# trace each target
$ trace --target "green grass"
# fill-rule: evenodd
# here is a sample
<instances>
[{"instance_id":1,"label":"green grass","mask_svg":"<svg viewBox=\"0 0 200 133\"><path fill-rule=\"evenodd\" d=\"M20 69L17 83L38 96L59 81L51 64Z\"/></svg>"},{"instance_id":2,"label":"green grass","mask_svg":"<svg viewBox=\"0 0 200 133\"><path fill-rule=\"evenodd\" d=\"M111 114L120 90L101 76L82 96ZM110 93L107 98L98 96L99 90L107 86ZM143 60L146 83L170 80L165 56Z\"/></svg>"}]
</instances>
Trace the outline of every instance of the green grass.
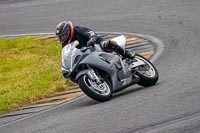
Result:
<instances>
[{"instance_id":1,"label":"green grass","mask_svg":"<svg viewBox=\"0 0 200 133\"><path fill-rule=\"evenodd\" d=\"M6 39L0 39L0 114L14 110L15 110L23 106L28 105L35 102L35 100L43 98L55 92L56 91L60 91L64 90L66 86L71 85L69 81L64 80L61 74L60 66L61 54L61 45L57 42L52 42L39 40L35 40L30 37L22 37L24 38Z\"/></svg>"}]
</instances>

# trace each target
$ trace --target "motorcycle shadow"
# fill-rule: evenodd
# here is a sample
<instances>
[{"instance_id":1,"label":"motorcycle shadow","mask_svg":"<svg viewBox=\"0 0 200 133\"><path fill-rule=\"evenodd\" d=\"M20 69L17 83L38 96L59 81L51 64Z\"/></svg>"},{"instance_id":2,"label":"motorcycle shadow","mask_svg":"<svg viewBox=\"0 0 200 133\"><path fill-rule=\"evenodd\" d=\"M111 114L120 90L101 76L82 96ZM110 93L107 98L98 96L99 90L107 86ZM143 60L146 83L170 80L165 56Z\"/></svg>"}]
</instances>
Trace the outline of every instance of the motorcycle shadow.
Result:
<instances>
[{"instance_id":1,"label":"motorcycle shadow","mask_svg":"<svg viewBox=\"0 0 200 133\"><path fill-rule=\"evenodd\" d=\"M138 87L135 86L133 87L129 87L125 89L118 92L115 92L112 97L113 100L116 98L123 96L129 95L130 93L134 93L140 90L146 89L148 87L136 86Z\"/></svg>"},{"instance_id":2,"label":"motorcycle shadow","mask_svg":"<svg viewBox=\"0 0 200 133\"><path fill-rule=\"evenodd\" d=\"M137 85L137 86L132 87L132 86L129 87L121 91L114 93L112 97L113 100L116 98L123 96L124 96L134 93L141 91L144 91L146 89L152 89L155 87L151 86L149 87L145 87ZM154 86L155 86L159 85L157 84L155 85Z\"/></svg>"},{"instance_id":3,"label":"motorcycle shadow","mask_svg":"<svg viewBox=\"0 0 200 133\"><path fill-rule=\"evenodd\" d=\"M150 87L143 87L138 85L136 86L131 86L125 89L118 92L114 93L111 100L106 102L99 102L92 99L87 96L86 95L82 97L82 98L75 102L73 106L70 107L70 109L81 108L86 108L90 107L99 106L106 104L111 104L114 100L118 98L120 99L120 97L126 97L128 95L133 95L135 93L136 95L136 92L144 91L146 89L151 89L155 88L152 86ZM159 85L157 84L155 85L154 86L155 86Z\"/></svg>"}]
</instances>

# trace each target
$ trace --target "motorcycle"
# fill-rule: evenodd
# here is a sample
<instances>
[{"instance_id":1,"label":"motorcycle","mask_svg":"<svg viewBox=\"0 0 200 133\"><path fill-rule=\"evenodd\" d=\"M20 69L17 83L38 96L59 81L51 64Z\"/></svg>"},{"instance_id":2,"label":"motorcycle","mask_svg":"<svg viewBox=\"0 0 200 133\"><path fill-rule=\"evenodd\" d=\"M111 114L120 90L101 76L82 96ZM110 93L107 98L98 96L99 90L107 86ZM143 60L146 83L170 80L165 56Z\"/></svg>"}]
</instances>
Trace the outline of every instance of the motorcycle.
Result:
<instances>
[{"instance_id":1,"label":"motorcycle","mask_svg":"<svg viewBox=\"0 0 200 133\"><path fill-rule=\"evenodd\" d=\"M77 40L65 46L62 50L62 68L61 66L63 76L78 84L83 92L88 96L93 99L97 101L103 102L107 101L111 99L113 93L118 92L132 85L137 84L146 87L154 85L158 80L159 75L157 70L153 64L147 59L140 55L136 54L135 55L134 59L130 59L124 58L120 55L116 53L110 53L103 51L99 45L95 44L94 46L86 47L79 49L75 47L79 44ZM122 35L115 38L111 40L114 41L123 48L125 49L125 45L126 39L124 35Z\"/></svg>"}]
</instances>

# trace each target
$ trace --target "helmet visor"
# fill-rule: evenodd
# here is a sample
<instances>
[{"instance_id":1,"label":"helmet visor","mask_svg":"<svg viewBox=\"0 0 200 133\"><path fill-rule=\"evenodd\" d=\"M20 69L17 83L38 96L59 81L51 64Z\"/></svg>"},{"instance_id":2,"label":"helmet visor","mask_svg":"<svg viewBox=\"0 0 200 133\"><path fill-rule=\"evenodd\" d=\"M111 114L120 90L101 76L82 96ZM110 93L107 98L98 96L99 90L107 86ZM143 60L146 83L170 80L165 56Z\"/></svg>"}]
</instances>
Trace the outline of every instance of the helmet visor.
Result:
<instances>
[{"instance_id":1,"label":"helmet visor","mask_svg":"<svg viewBox=\"0 0 200 133\"><path fill-rule=\"evenodd\" d=\"M69 35L65 33L66 34L62 34L58 36L60 42L63 43L68 40Z\"/></svg>"}]
</instances>

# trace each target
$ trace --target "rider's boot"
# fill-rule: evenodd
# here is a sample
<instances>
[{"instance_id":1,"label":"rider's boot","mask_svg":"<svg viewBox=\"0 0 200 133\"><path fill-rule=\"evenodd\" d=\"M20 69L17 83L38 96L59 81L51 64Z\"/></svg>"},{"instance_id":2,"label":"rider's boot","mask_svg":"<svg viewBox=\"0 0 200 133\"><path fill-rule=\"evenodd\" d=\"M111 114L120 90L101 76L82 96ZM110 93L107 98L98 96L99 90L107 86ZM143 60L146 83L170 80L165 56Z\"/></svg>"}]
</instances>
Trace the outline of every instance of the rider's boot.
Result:
<instances>
[{"instance_id":1,"label":"rider's boot","mask_svg":"<svg viewBox=\"0 0 200 133\"><path fill-rule=\"evenodd\" d=\"M124 58L133 59L134 59L135 55L135 53L133 53L127 50L122 48L123 47L117 46L116 48L119 54L123 56Z\"/></svg>"},{"instance_id":2,"label":"rider's boot","mask_svg":"<svg viewBox=\"0 0 200 133\"><path fill-rule=\"evenodd\" d=\"M125 50L124 58L125 57L129 59L134 59L135 55L135 53L133 53L127 50Z\"/></svg>"}]
</instances>

